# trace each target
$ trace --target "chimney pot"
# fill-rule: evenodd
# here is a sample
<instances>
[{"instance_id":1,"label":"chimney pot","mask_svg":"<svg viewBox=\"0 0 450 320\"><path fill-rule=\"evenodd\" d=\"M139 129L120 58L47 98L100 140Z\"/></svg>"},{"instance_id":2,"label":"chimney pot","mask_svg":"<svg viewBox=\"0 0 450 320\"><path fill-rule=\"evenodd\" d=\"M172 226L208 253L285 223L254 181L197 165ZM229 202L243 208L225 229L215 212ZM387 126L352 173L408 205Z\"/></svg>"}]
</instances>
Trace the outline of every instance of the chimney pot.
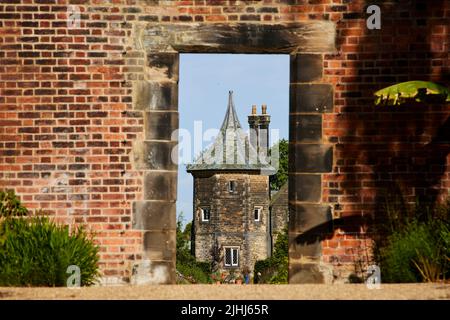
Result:
<instances>
[{"instance_id":1,"label":"chimney pot","mask_svg":"<svg viewBox=\"0 0 450 320\"><path fill-rule=\"evenodd\" d=\"M267 105L263 104L262 107L262 114L266 114L267 112Z\"/></svg>"},{"instance_id":2,"label":"chimney pot","mask_svg":"<svg viewBox=\"0 0 450 320\"><path fill-rule=\"evenodd\" d=\"M252 105L252 115L256 115L257 113L257 109L256 105Z\"/></svg>"}]
</instances>

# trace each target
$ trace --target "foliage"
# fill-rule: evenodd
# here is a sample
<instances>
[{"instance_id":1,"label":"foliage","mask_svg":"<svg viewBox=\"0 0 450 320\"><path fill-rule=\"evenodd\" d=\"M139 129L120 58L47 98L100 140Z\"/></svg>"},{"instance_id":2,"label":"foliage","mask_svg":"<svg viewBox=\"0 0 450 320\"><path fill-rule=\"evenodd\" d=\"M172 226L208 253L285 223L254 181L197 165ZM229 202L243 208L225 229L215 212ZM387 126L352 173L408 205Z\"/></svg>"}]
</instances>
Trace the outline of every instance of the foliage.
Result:
<instances>
[{"instance_id":1,"label":"foliage","mask_svg":"<svg viewBox=\"0 0 450 320\"><path fill-rule=\"evenodd\" d=\"M0 217L21 216L27 215L28 211L21 203L19 199L15 194L14 190L9 190L5 191L0 191Z\"/></svg>"},{"instance_id":2,"label":"foliage","mask_svg":"<svg viewBox=\"0 0 450 320\"><path fill-rule=\"evenodd\" d=\"M410 81L406 82L400 83L381 89L373 94L376 96L375 105L379 105L381 104L394 106L399 105L409 100L413 100L417 102L450 102L450 90L447 88L432 82L422 81Z\"/></svg>"},{"instance_id":3,"label":"foliage","mask_svg":"<svg viewBox=\"0 0 450 320\"><path fill-rule=\"evenodd\" d=\"M274 148L278 148L279 152L279 167L277 173L274 175L270 176L270 190L278 190L287 182L288 178L288 156L289 142L285 139L281 139L276 145L272 147L271 152L273 152Z\"/></svg>"},{"instance_id":4,"label":"foliage","mask_svg":"<svg viewBox=\"0 0 450 320\"><path fill-rule=\"evenodd\" d=\"M256 278L257 283L284 284L288 283L288 236L287 227L281 232L279 233L276 242L274 246L274 251L272 256L264 260L260 260L255 263L254 271Z\"/></svg>"},{"instance_id":5,"label":"foliage","mask_svg":"<svg viewBox=\"0 0 450 320\"><path fill-rule=\"evenodd\" d=\"M203 269L202 269L198 266L194 264L187 264L179 263L177 260L177 269L187 280L188 278L189 283L209 283L210 281L208 274L205 273Z\"/></svg>"},{"instance_id":6,"label":"foliage","mask_svg":"<svg viewBox=\"0 0 450 320\"><path fill-rule=\"evenodd\" d=\"M211 282L209 275L211 272L211 267L210 263L206 262L200 262L196 261L195 257L191 253L189 247L191 229L192 223L187 223L183 231L183 219L184 221L183 213L180 213L177 220L176 245L177 250L176 255L176 267L179 273L181 273L185 279L187 279L192 283L207 283Z\"/></svg>"},{"instance_id":7,"label":"foliage","mask_svg":"<svg viewBox=\"0 0 450 320\"><path fill-rule=\"evenodd\" d=\"M400 216L397 210L392 210L394 213L388 214L388 222L391 232L383 242L379 243L376 251L378 263L380 264L383 282L414 282L431 281L433 282L450 277L450 230L449 226L450 210L450 204L432 207L416 204L413 210L406 210L407 214Z\"/></svg>"},{"instance_id":8,"label":"foliage","mask_svg":"<svg viewBox=\"0 0 450 320\"><path fill-rule=\"evenodd\" d=\"M70 234L68 226L60 226L46 218L37 216L28 218L6 218L0 226L0 285L5 286L67 286L67 281L71 274L66 272L69 266L74 265L80 267L81 285L86 286L94 283L98 275L98 247L94 245L82 226Z\"/></svg>"}]
</instances>

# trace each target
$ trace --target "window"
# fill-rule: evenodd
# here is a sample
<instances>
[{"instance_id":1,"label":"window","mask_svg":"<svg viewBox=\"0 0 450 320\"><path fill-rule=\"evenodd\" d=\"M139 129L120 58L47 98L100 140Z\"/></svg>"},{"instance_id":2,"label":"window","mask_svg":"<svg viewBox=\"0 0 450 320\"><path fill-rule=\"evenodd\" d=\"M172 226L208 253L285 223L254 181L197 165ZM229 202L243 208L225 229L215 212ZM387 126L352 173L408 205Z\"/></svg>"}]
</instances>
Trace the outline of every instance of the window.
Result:
<instances>
[{"instance_id":1,"label":"window","mask_svg":"<svg viewBox=\"0 0 450 320\"><path fill-rule=\"evenodd\" d=\"M227 267L234 267L239 265L239 248L235 247L225 247L225 258L224 265Z\"/></svg>"},{"instance_id":2,"label":"window","mask_svg":"<svg viewBox=\"0 0 450 320\"><path fill-rule=\"evenodd\" d=\"M236 188L236 181L229 181L228 188L230 193L231 193L235 192Z\"/></svg>"},{"instance_id":3,"label":"window","mask_svg":"<svg viewBox=\"0 0 450 320\"><path fill-rule=\"evenodd\" d=\"M208 222L210 219L210 208L205 208L207 207L200 209L201 213L201 218L203 222Z\"/></svg>"},{"instance_id":4,"label":"window","mask_svg":"<svg viewBox=\"0 0 450 320\"><path fill-rule=\"evenodd\" d=\"M255 206L254 209L254 219L255 221L259 221L261 220L261 216L263 207L259 206Z\"/></svg>"}]
</instances>

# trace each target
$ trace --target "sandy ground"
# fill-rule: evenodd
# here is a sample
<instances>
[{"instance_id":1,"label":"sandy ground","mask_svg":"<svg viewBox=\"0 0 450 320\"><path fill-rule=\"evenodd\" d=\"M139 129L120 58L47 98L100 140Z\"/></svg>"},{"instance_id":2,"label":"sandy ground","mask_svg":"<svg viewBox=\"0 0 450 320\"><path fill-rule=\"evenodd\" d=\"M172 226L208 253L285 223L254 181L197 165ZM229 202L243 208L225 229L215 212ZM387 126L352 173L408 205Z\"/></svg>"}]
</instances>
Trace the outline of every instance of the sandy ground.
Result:
<instances>
[{"instance_id":1,"label":"sandy ground","mask_svg":"<svg viewBox=\"0 0 450 320\"><path fill-rule=\"evenodd\" d=\"M450 284L382 284L380 289L369 289L362 284L328 285L308 285L303 285L164 285L142 286L122 286L94 287L73 289L61 288L14 288L0 287L0 299L110 299L125 300L129 299L172 300L190 299L197 300L230 300L239 299L246 300L250 299L259 300L284 299L290 300L327 299L334 300L338 299L351 300L393 299L397 300L410 299L443 299L450 300Z\"/></svg>"}]
</instances>

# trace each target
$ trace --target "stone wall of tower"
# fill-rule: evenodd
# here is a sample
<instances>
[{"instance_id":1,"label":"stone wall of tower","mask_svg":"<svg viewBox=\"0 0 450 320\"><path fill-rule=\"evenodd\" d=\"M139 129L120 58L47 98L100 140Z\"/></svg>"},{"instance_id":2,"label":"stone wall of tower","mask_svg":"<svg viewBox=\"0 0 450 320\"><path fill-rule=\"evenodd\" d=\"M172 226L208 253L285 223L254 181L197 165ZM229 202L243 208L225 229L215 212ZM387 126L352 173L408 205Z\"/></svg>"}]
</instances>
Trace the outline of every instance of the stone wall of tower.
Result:
<instances>
[{"instance_id":1,"label":"stone wall of tower","mask_svg":"<svg viewBox=\"0 0 450 320\"><path fill-rule=\"evenodd\" d=\"M241 173L211 173L210 175L194 176L194 229L193 240L195 257L201 261L212 261L215 247L217 251L219 263L222 270L226 270L224 266L224 247L229 246L239 247L239 267L234 269L242 270L246 266L252 271L256 260L265 259L270 253L270 235L268 223L269 213L269 186L268 177L255 174ZM210 220L206 222L202 221L201 212L201 207L207 207L211 209ZM254 206L263 206L260 221L254 221ZM235 181L235 192L229 192L228 185L230 181Z\"/></svg>"},{"instance_id":2,"label":"stone wall of tower","mask_svg":"<svg viewBox=\"0 0 450 320\"><path fill-rule=\"evenodd\" d=\"M271 226L272 224L271 230L272 240L274 245L277 239L278 234L284 230L287 227L289 214L288 213L288 185L287 183L271 198L271 221L272 219Z\"/></svg>"}]
</instances>

